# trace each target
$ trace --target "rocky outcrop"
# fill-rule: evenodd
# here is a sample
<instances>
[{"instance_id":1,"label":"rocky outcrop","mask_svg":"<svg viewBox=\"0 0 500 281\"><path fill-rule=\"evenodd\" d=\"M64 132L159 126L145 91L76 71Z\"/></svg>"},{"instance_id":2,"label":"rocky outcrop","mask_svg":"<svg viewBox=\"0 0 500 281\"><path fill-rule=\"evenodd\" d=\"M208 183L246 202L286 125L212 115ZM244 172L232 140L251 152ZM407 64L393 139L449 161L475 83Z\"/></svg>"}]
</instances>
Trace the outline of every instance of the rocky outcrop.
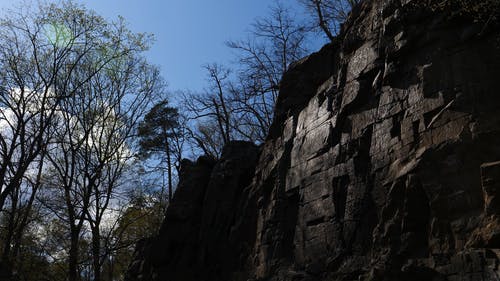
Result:
<instances>
[{"instance_id":1,"label":"rocky outcrop","mask_svg":"<svg viewBox=\"0 0 500 281\"><path fill-rule=\"evenodd\" d=\"M215 280L222 277L229 280L231 273L238 268L237 257L243 249L237 249L239 241L249 240L246 236L251 235L251 231L243 232L244 226L237 231L233 230L236 217L235 210L239 209L241 204L245 204L247 197L243 189L251 182L259 152L258 147L253 144L245 142L233 142L225 147L220 160L216 162L211 159L204 157L199 158L195 164L185 159L181 164L180 182L172 202L167 210L165 221L156 237L141 241L137 246L135 254L136 258L130 266L126 280Z\"/></svg>"},{"instance_id":2,"label":"rocky outcrop","mask_svg":"<svg viewBox=\"0 0 500 281\"><path fill-rule=\"evenodd\" d=\"M451 16L445 11L432 11L421 5L421 1L393 0L365 1L354 10L338 39L318 52L294 64L282 80L274 123L267 139L260 149L246 143L235 143L226 148L223 157L215 164L199 160L197 164L189 163L181 176L181 182L159 236L138 246L137 260L132 264L126 280L466 280L499 280L500 232L500 99L497 83L500 71L500 27L493 21L477 22L461 16Z\"/></svg>"}]
</instances>

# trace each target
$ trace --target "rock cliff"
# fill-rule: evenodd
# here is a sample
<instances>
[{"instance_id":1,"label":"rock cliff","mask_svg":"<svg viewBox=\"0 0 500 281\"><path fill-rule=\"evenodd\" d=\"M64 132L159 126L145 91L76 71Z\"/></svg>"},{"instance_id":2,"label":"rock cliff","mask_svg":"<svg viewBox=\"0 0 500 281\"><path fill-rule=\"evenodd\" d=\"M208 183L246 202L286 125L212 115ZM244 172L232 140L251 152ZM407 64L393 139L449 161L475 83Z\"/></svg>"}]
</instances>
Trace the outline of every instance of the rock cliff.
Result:
<instances>
[{"instance_id":1,"label":"rock cliff","mask_svg":"<svg viewBox=\"0 0 500 281\"><path fill-rule=\"evenodd\" d=\"M221 159L216 162L202 157L195 164L185 160L182 167L181 181L159 235L138 245L135 259L126 277L126 281L159 280L208 281L289 280L500 280L500 92L497 87L500 76L500 28L495 21L477 21L445 11L432 10L422 5L423 1L391 0L365 1L353 11L337 40L293 65L283 77L274 122L266 142L259 147L245 142L235 142L226 147Z\"/></svg>"}]
</instances>

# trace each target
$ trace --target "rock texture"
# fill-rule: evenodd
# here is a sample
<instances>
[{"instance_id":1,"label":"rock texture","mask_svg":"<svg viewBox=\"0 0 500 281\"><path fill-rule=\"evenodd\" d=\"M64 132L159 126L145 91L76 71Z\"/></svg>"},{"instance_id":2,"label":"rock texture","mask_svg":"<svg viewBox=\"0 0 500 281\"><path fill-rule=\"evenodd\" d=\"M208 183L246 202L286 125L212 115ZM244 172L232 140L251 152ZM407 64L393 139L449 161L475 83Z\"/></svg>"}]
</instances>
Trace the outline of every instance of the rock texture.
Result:
<instances>
[{"instance_id":1,"label":"rock texture","mask_svg":"<svg viewBox=\"0 0 500 281\"><path fill-rule=\"evenodd\" d=\"M419 1L395 0L375 0L364 2L354 10L337 41L293 65L282 81L274 122L267 140L260 148L241 142L230 144L216 163L201 158L196 164L184 162L181 181L159 236L144 242L139 246L126 280L221 280L500 280L500 93L497 86L500 70L500 27L494 22L483 23L426 9Z\"/></svg>"}]
</instances>

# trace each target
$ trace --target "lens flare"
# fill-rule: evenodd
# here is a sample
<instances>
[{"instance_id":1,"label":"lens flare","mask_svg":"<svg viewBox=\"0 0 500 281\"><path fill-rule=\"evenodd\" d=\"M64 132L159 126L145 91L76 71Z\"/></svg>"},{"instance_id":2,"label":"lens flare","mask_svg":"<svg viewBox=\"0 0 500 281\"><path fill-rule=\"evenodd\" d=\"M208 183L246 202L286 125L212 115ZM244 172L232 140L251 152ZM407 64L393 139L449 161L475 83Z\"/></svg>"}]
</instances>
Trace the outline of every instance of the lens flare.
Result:
<instances>
[{"instance_id":1,"label":"lens flare","mask_svg":"<svg viewBox=\"0 0 500 281\"><path fill-rule=\"evenodd\" d=\"M54 23L46 24L44 27L44 33L50 43L58 47L64 47L70 45L74 39L71 30L67 27L65 25L53 22Z\"/></svg>"}]
</instances>

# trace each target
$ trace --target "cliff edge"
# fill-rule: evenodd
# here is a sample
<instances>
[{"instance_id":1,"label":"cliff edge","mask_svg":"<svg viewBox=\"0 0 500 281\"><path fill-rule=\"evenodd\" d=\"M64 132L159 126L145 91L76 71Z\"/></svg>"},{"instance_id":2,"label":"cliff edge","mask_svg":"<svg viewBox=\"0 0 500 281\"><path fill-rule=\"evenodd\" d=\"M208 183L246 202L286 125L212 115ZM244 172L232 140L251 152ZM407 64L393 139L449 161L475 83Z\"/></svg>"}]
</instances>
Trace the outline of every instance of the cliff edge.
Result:
<instances>
[{"instance_id":1,"label":"cliff edge","mask_svg":"<svg viewBox=\"0 0 500 281\"><path fill-rule=\"evenodd\" d=\"M365 1L353 11L337 40L293 65L283 77L274 122L266 142L259 147L246 142L235 142L226 147L220 161L201 158L195 163L184 161L180 183L159 235L139 244L126 281L161 280L205 281L298 280L500 280L500 94L497 83L500 77L500 27L496 21L475 21L467 16L431 9L419 1L397 0Z\"/></svg>"}]
</instances>

